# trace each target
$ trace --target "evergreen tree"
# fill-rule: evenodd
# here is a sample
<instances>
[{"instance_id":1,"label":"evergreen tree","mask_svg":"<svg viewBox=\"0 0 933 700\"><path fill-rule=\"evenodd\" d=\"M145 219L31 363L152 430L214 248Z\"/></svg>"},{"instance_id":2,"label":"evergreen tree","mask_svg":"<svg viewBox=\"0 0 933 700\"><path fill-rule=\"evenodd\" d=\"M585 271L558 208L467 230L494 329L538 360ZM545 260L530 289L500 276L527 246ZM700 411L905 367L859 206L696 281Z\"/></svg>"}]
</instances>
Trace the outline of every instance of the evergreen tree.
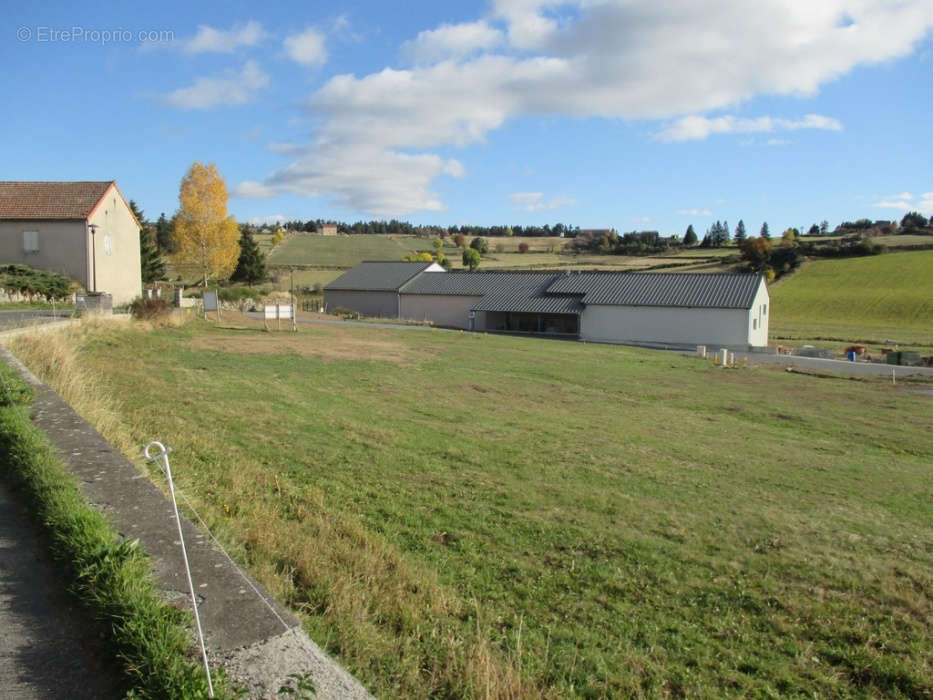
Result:
<instances>
[{"instance_id":1,"label":"evergreen tree","mask_svg":"<svg viewBox=\"0 0 933 700\"><path fill-rule=\"evenodd\" d=\"M688 227L685 233L683 241L684 245L691 246L697 244L698 238L696 233L691 223Z\"/></svg>"},{"instance_id":2,"label":"evergreen tree","mask_svg":"<svg viewBox=\"0 0 933 700\"><path fill-rule=\"evenodd\" d=\"M243 225L239 239L240 253L236 267L230 278L234 281L245 282L250 286L265 280L266 276L265 258L258 246L249 227Z\"/></svg>"},{"instance_id":3,"label":"evergreen tree","mask_svg":"<svg viewBox=\"0 0 933 700\"><path fill-rule=\"evenodd\" d=\"M173 222L166 218L164 211L155 223L155 241L160 251L164 253L169 253L173 252L173 245L172 234Z\"/></svg>"},{"instance_id":4,"label":"evergreen tree","mask_svg":"<svg viewBox=\"0 0 933 700\"><path fill-rule=\"evenodd\" d=\"M141 275L143 284L149 284L156 281L165 279L165 262L161 256L158 249L155 244L148 224L140 228L140 251Z\"/></svg>"},{"instance_id":5,"label":"evergreen tree","mask_svg":"<svg viewBox=\"0 0 933 700\"><path fill-rule=\"evenodd\" d=\"M154 243L152 233L152 224L146 221L144 214L135 201L131 199L128 204L140 226L139 232L140 250L141 278L144 285L160 280L165 279L165 263Z\"/></svg>"},{"instance_id":6,"label":"evergreen tree","mask_svg":"<svg viewBox=\"0 0 933 700\"><path fill-rule=\"evenodd\" d=\"M734 239L737 246L741 247L742 243L746 240L747 236L744 221L740 219L736 227Z\"/></svg>"},{"instance_id":7,"label":"evergreen tree","mask_svg":"<svg viewBox=\"0 0 933 700\"><path fill-rule=\"evenodd\" d=\"M760 237L764 239L770 239L769 227L766 221L764 221L761 227L760 233Z\"/></svg>"}]
</instances>

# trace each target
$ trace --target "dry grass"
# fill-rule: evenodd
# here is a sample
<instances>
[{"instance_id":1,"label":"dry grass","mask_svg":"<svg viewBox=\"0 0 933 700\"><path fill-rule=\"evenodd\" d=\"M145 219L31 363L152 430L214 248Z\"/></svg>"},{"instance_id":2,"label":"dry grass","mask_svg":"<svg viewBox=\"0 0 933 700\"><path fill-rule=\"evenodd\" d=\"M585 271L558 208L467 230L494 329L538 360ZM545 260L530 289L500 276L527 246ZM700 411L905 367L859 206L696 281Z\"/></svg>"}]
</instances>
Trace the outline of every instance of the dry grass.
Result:
<instances>
[{"instance_id":1,"label":"dry grass","mask_svg":"<svg viewBox=\"0 0 933 700\"><path fill-rule=\"evenodd\" d=\"M268 471L263 464L247 460L231 446L215 446L226 463L239 465L228 473L228 488L240 496L235 504L205 502L194 495L193 500L231 552L278 598L286 602L309 623L325 615L341 632L339 651L324 637L328 630L311 630L318 641L358 667L370 665L372 675L390 676L387 689L392 696L411 697L427 693L449 697L512 698L549 697L548 693L523 682L519 657L496 647L489 632L490 623L477 600L465 601L439 582L435 571L412 565L397 548L370 533L356 518L329 509L320 490L309 500L307 491L295 486L287 474ZM96 336L113 337L103 323L89 320L55 333L34 333L19 335L8 343L15 354L29 358L30 368L140 469L149 472L140 455L140 435L147 435L147 426L128 422L127 416L135 415L115 400L104 375L83 364L78 348ZM296 352L326 359L336 357L399 362L405 356L403 345L354 341L338 329L321 333L328 337L326 351L307 337L281 334L244 337L233 334L198 338L191 346L240 353ZM474 634L464 638L450 621L474 619ZM148 334L158 327L149 322L133 322L132 329ZM193 453L193 446L180 441L173 446L181 453ZM429 657L412 639L429 639ZM390 672L377 666L386 659L397 659ZM192 442L203 441L204 435L190 436Z\"/></svg>"}]
</instances>

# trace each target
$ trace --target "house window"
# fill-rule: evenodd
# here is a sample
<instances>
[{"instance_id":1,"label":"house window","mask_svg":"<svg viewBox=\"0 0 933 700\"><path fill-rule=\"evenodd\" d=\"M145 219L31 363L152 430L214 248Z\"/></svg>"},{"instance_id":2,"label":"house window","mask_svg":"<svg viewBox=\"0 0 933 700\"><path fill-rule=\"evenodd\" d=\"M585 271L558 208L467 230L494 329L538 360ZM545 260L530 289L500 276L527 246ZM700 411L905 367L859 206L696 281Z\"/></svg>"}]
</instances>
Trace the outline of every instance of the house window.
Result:
<instances>
[{"instance_id":1,"label":"house window","mask_svg":"<svg viewBox=\"0 0 933 700\"><path fill-rule=\"evenodd\" d=\"M108 234L103 237L103 244L104 252L107 256L112 254L112 237Z\"/></svg>"},{"instance_id":2,"label":"house window","mask_svg":"<svg viewBox=\"0 0 933 700\"><path fill-rule=\"evenodd\" d=\"M763 309L762 312L763 315L767 315L767 304L764 304L762 308Z\"/></svg>"},{"instance_id":3,"label":"house window","mask_svg":"<svg viewBox=\"0 0 933 700\"><path fill-rule=\"evenodd\" d=\"M757 319L753 319L753 330L757 330L757 325L758 323Z\"/></svg>"},{"instance_id":4,"label":"house window","mask_svg":"<svg viewBox=\"0 0 933 700\"><path fill-rule=\"evenodd\" d=\"M39 242L38 231L23 231L23 248L25 253L35 252L39 252Z\"/></svg>"}]
</instances>

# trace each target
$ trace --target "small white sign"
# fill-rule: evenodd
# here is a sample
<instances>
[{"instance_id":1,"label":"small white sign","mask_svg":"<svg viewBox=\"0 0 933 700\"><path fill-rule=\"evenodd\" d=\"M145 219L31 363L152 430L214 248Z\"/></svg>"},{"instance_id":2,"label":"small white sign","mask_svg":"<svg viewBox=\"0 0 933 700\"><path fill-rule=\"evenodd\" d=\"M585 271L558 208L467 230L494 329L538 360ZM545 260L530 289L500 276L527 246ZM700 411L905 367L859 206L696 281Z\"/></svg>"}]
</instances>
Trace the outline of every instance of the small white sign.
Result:
<instances>
[{"instance_id":1,"label":"small white sign","mask_svg":"<svg viewBox=\"0 0 933 700\"><path fill-rule=\"evenodd\" d=\"M277 305L264 305L264 319L273 319L277 318Z\"/></svg>"},{"instance_id":2,"label":"small white sign","mask_svg":"<svg viewBox=\"0 0 933 700\"><path fill-rule=\"evenodd\" d=\"M203 294L203 303L204 311L216 311L218 308L218 296L216 291L205 291Z\"/></svg>"},{"instance_id":3,"label":"small white sign","mask_svg":"<svg viewBox=\"0 0 933 700\"><path fill-rule=\"evenodd\" d=\"M278 313L278 319L290 319L292 316L292 305L277 305Z\"/></svg>"}]
</instances>

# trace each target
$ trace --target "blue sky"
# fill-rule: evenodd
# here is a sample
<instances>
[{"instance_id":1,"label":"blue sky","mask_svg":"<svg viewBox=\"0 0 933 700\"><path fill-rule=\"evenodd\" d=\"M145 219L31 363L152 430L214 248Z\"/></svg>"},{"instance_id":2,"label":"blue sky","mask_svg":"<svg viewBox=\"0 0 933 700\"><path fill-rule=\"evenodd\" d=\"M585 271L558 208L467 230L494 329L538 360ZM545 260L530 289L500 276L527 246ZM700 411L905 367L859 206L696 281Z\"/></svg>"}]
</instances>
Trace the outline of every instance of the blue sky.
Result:
<instances>
[{"instance_id":1,"label":"blue sky","mask_svg":"<svg viewBox=\"0 0 933 700\"><path fill-rule=\"evenodd\" d=\"M416 223L531 224L555 223L681 233L691 222L701 233L713 220L744 221L752 233L767 219L772 231L826 220L899 218L911 208L933 216L931 113L933 109L933 4L926 0L756 0L655 0L649 3L626 0L494 0L490 2L210 3L25 3L6 7L0 55L4 67L0 180L116 180L126 196L137 200L150 218L176 210L179 182L192 161L215 162L231 190L230 210L239 220L404 218Z\"/></svg>"}]
</instances>

